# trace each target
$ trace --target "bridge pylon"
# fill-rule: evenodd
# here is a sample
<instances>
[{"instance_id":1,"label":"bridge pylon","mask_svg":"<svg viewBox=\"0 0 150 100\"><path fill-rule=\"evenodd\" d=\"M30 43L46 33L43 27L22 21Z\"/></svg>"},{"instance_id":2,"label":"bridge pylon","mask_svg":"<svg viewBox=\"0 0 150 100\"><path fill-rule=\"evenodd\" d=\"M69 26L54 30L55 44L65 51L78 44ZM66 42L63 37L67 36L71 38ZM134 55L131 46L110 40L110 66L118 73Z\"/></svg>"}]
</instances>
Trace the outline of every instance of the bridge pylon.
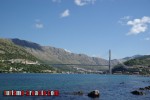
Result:
<instances>
[{"instance_id":1,"label":"bridge pylon","mask_svg":"<svg viewBox=\"0 0 150 100\"><path fill-rule=\"evenodd\" d=\"M109 50L109 74L112 74L111 65L111 50Z\"/></svg>"}]
</instances>

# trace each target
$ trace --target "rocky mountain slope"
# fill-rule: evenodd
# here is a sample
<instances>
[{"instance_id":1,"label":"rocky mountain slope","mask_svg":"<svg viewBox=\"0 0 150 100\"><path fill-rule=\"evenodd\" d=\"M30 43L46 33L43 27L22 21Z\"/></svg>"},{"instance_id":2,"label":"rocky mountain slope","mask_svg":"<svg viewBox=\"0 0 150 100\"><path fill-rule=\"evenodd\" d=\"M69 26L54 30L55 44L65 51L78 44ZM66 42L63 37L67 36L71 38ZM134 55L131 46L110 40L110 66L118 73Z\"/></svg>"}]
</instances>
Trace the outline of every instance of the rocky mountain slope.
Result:
<instances>
[{"instance_id":1,"label":"rocky mountain slope","mask_svg":"<svg viewBox=\"0 0 150 100\"><path fill-rule=\"evenodd\" d=\"M82 72L95 72L103 70L108 70L108 66L100 66L101 65L108 65L108 61L104 59L96 57L90 57L84 54L77 54L69 52L63 49L49 46L40 46L42 45L36 43L18 39L0 39L0 72L6 72L11 70L23 72L23 71L28 72L50 72L53 70L54 73L55 69L55 63L56 65L58 64L57 68L60 71ZM119 61L115 59L111 61L111 62L113 66L116 65L118 65L113 68L114 72L116 68L120 71L124 70L131 71L138 71L137 68L141 70L140 68L145 69L149 68L150 64L150 56L148 55L143 56L139 55L135 55L137 56L123 58L122 61ZM26 61L27 59L28 63L33 63L35 64L33 65L22 63ZM20 64L20 65L17 64L19 60ZM148 73L149 72L144 71L144 73ZM123 63L121 64L117 63L119 62ZM99 65L99 66L95 66L95 65ZM38 62L39 63L34 63L36 62ZM14 69L12 68L13 66L14 68ZM17 63L12 63L15 62ZM121 66L124 65L126 66ZM51 69L50 67L51 65ZM59 65L59 69L58 67Z\"/></svg>"},{"instance_id":2,"label":"rocky mountain slope","mask_svg":"<svg viewBox=\"0 0 150 100\"><path fill-rule=\"evenodd\" d=\"M134 56L122 58L123 59L119 59L120 63L121 61L122 63L132 59L138 58L144 56L142 55L134 55Z\"/></svg>"},{"instance_id":3,"label":"rocky mountain slope","mask_svg":"<svg viewBox=\"0 0 150 100\"><path fill-rule=\"evenodd\" d=\"M81 64L98 65L104 65L108 64L108 61L104 59L95 57L90 57L84 54L77 54L68 52L63 49L59 48L57 48L49 46L42 46L36 43L30 42L25 40L15 39L11 39L12 42L17 45L23 47L21 48L25 48L25 50L33 55L37 58L38 58L42 61L46 63L55 64Z\"/></svg>"}]
</instances>

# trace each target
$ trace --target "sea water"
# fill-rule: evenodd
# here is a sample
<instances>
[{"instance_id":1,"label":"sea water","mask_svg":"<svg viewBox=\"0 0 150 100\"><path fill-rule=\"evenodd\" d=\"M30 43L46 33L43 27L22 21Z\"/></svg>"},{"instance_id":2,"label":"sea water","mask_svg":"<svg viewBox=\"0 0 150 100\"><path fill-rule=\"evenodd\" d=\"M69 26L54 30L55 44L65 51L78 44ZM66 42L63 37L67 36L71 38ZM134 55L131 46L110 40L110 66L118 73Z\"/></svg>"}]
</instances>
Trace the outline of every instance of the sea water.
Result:
<instances>
[{"instance_id":1,"label":"sea water","mask_svg":"<svg viewBox=\"0 0 150 100\"><path fill-rule=\"evenodd\" d=\"M21 100L19 99L26 100L150 100L150 91L146 90L146 95L139 96L131 94L130 92L134 90L136 90L141 87L145 87L150 85L150 77L146 77L129 75L110 75L90 74L0 74L0 100ZM4 96L3 93L4 90L25 90L23 91L30 90L59 90L60 93L58 97L52 96ZM99 90L100 92L100 97L94 99L87 96L88 93L93 90ZM78 92L79 91L83 91L84 95L74 95L74 92Z\"/></svg>"}]
</instances>

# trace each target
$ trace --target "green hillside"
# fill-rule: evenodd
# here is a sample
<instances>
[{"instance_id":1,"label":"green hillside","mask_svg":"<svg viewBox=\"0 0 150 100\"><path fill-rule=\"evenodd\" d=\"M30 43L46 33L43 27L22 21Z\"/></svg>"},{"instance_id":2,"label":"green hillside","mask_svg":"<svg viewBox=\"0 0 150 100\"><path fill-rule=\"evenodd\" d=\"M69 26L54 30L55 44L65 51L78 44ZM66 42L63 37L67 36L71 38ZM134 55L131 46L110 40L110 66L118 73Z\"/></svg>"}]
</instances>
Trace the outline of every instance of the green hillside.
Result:
<instances>
[{"instance_id":1,"label":"green hillside","mask_svg":"<svg viewBox=\"0 0 150 100\"><path fill-rule=\"evenodd\" d=\"M29 53L27 51L11 42L10 40L4 39L0 39L0 60L4 60L17 59L27 59L32 61L36 61L38 59L36 58Z\"/></svg>"},{"instance_id":2,"label":"green hillside","mask_svg":"<svg viewBox=\"0 0 150 100\"><path fill-rule=\"evenodd\" d=\"M31 54L29 53L21 47L14 44L14 43L7 39L0 39L0 72L26 72L24 73L29 72L37 73L42 72L55 72L55 70L57 70L52 67L47 65L41 64L40 65L40 61L35 57Z\"/></svg>"},{"instance_id":3,"label":"green hillside","mask_svg":"<svg viewBox=\"0 0 150 100\"><path fill-rule=\"evenodd\" d=\"M117 65L112 69L113 73L120 72L118 73L127 74L134 74L134 73L138 74L138 73L142 75L150 75L150 55L146 55L139 57L125 61L123 64L119 64Z\"/></svg>"},{"instance_id":4,"label":"green hillside","mask_svg":"<svg viewBox=\"0 0 150 100\"><path fill-rule=\"evenodd\" d=\"M126 65L129 66L137 65L150 66L150 55L147 55L134 59L129 60L123 63Z\"/></svg>"}]
</instances>

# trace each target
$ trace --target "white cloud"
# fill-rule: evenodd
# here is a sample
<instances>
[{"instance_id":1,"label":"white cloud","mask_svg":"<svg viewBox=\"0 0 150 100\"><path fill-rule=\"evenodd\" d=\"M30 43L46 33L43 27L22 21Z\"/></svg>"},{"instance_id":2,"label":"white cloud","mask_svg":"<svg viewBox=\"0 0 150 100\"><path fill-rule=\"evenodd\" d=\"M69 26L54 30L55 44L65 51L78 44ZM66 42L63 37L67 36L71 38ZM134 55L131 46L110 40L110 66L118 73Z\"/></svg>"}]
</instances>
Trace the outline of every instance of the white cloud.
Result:
<instances>
[{"instance_id":1,"label":"white cloud","mask_svg":"<svg viewBox=\"0 0 150 100\"><path fill-rule=\"evenodd\" d=\"M40 29L44 28L44 24L39 20L41 19L36 19L35 22L35 26L34 24L35 28Z\"/></svg>"},{"instance_id":2,"label":"white cloud","mask_svg":"<svg viewBox=\"0 0 150 100\"><path fill-rule=\"evenodd\" d=\"M70 13L69 9L66 9L61 15L61 17L66 17L70 15Z\"/></svg>"},{"instance_id":3,"label":"white cloud","mask_svg":"<svg viewBox=\"0 0 150 100\"><path fill-rule=\"evenodd\" d=\"M129 32L128 31L127 35L135 35L145 32L148 28L148 24L150 24L150 17L145 16L140 19L135 19L131 21L132 20L126 22L128 23L125 23L129 26L131 26L131 28Z\"/></svg>"},{"instance_id":4,"label":"white cloud","mask_svg":"<svg viewBox=\"0 0 150 100\"><path fill-rule=\"evenodd\" d=\"M74 0L75 4L79 6L83 6L89 4L93 4L97 1L95 0Z\"/></svg>"},{"instance_id":5,"label":"white cloud","mask_svg":"<svg viewBox=\"0 0 150 100\"><path fill-rule=\"evenodd\" d=\"M149 41L150 39L149 37L148 37L143 40Z\"/></svg>"}]
</instances>

